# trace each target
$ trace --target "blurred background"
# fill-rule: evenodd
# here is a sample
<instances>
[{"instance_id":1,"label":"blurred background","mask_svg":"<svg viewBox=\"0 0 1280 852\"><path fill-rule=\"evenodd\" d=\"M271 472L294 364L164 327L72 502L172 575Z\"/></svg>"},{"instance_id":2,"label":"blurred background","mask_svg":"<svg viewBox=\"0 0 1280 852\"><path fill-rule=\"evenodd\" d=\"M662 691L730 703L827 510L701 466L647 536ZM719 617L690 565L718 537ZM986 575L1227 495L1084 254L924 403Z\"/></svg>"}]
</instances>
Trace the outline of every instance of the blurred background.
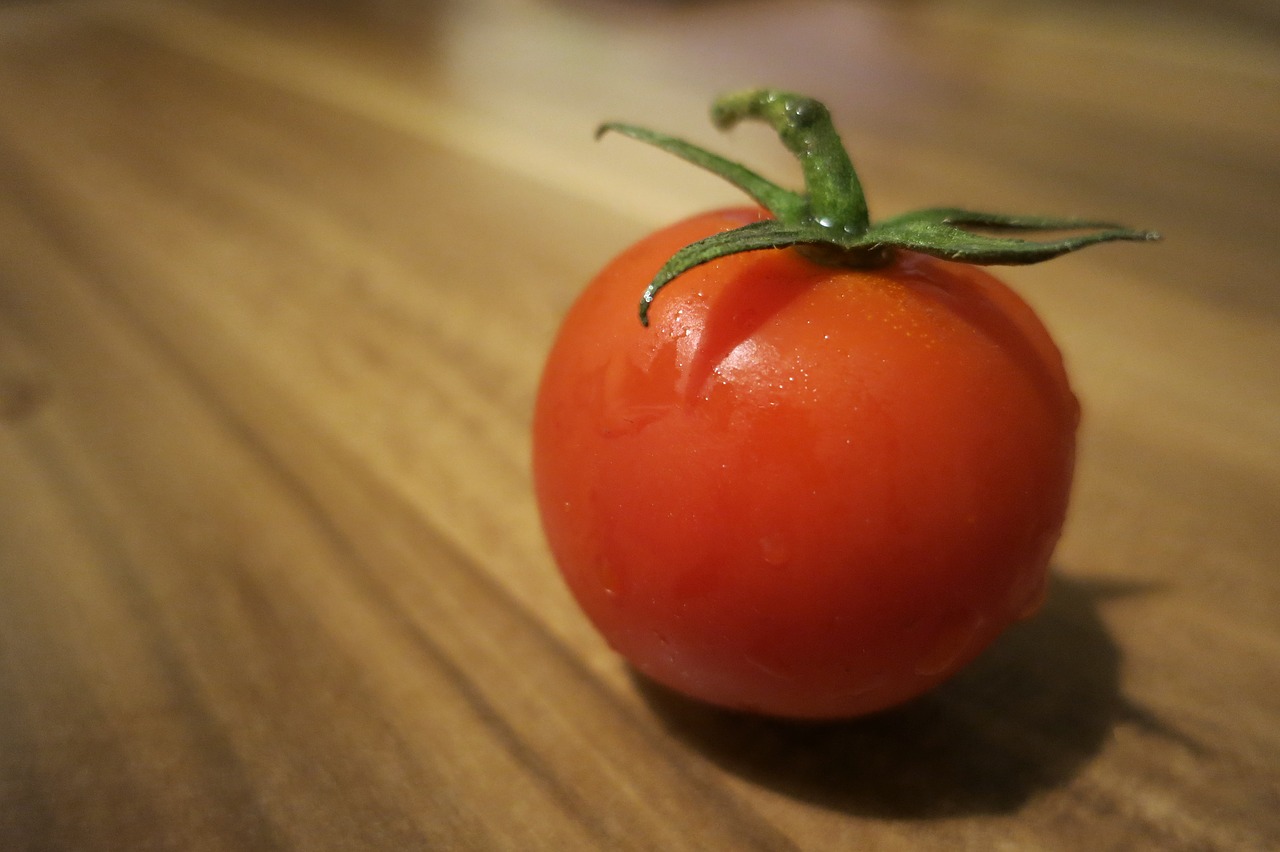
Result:
<instances>
[{"instance_id":1,"label":"blurred background","mask_svg":"<svg viewBox=\"0 0 1280 852\"><path fill-rule=\"evenodd\" d=\"M884 212L959 199L1004 209L1080 210L1162 228L1195 245L1193 277L1225 300L1278 307L1276 290L1225 281L1217 258L1225 252L1240 260L1252 235L1229 225L1237 216L1264 222L1277 185L1274 162L1280 5L1260 0L1137 0L1121 3L1057 0L903 0L892 2L785 0L408 0L248 3L208 0L175 6L196 16L158 15L154 25L189 41L217 32L204 49L239 53L242 70L294 74L294 82L336 98L359 99L366 86L377 86L383 112L525 174L642 216L671 218L704 201L735 200L732 191L661 157L612 140L602 152L589 135L595 121L616 117L681 133L784 175L793 166L764 129L743 131L732 141L719 138L704 116L714 94L747 86L770 85L813 94L836 111L876 207ZM1168 252L1116 252L1130 262L1172 274ZM1265 275L1265 269L1236 267L1233 275ZM625 182L605 194L595 188L619 177Z\"/></svg>"},{"instance_id":2,"label":"blurred background","mask_svg":"<svg viewBox=\"0 0 1280 852\"><path fill-rule=\"evenodd\" d=\"M1264 0L30 0L0 1L0 845L6 848L486 848L1265 849L1279 846L1280 494L1280 242L1280 5ZM742 198L719 180L626 138L592 136L599 121L620 119L686 137L786 183L799 171L767 127L715 131L706 114L716 94L760 84L798 90L828 103L867 188L873 217L934 205L1110 219L1163 233L1160 245L1108 245L1002 275L1035 306L1062 346L1085 410L1076 493L1045 618L1012 633L971 676L897 716L805 731L707 714L638 683L592 631L562 587L543 542L528 480L528 425L542 359L566 307L605 260L657 225Z\"/></svg>"}]
</instances>

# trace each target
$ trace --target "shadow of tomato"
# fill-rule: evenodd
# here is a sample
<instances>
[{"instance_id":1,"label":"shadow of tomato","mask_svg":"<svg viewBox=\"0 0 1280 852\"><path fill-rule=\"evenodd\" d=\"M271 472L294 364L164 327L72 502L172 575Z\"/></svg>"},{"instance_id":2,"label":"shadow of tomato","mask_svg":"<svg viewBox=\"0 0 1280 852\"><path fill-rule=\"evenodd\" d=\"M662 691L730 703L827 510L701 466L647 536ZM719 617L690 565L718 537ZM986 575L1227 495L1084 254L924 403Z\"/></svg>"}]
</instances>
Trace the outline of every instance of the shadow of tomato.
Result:
<instances>
[{"instance_id":1,"label":"shadow of tomato","mask_svg":"<svg viewBox=\"0 0 1280 852\"><path fill-rule=\"evenodd\" d=\"M1064 784L1101 749L1116 721L1130 714L1119 693L1120 652L1097 615L1097 601L1125 591L1055 577L1042 612L1009 630L975 663L939 689L904 706L865 718L836 722L793 722L740 714L695 702L633 673L641 693L670 732L724 768L759 785L830 808L889 817L920 818L1015 811L1036 793Z\"/></svg>"}]
</instances>

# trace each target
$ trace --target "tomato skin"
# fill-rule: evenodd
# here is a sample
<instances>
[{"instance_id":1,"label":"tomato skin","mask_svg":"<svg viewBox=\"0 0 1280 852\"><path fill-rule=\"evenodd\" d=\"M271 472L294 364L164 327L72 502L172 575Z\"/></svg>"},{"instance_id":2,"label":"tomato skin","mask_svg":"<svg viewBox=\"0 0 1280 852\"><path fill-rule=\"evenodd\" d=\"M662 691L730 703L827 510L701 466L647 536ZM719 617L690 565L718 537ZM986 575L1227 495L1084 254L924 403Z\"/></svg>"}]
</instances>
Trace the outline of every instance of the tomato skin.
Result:
<instances>
[{"instance_id":1,"label":"tomato skin","mask_svg":"<svg viewBox=\"0 0 1280 852\"><path fill-rule=\"evenodd\" d=\"M888 268L860 270L820 266L791 250L766 250L725 257L687 272L661 291L645 329L635 318L638 296L662 264L683 245L767 215L751 208L709 212L656 232L620 255L585 289L564 320L544 370L533 421L534 482L545 532L564 579L587 615L614 649L649 677L689 696L728 707L795 718L843 718L887 708L930 690L972 660L1010 624L1035 609L1043 593L1049 559L1064 521L1072 478L1079 411L1057 348L1033 312L1019 297L983 269L903 252Z\"/></svg>"}]
</instances>

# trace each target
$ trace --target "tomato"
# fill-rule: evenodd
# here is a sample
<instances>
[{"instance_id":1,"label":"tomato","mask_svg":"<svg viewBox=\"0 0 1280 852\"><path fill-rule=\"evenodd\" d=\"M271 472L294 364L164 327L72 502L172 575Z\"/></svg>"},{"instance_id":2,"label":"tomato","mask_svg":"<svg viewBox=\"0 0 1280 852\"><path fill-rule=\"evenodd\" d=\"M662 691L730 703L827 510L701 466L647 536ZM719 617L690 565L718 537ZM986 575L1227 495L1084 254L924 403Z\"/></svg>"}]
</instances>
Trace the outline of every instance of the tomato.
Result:
<instances>
[{"instance_id":1,"label":"tomato","mask_svg":"<svg viewBox=\"0 0 1280 852\"><path fill-rule=\"evenodd\" d=\"M984 270L912 253L876 270L832 269L783 249L728 256L688 272L669 285L646 330L633 318L636 295L675 251L694 240L762 217L755 209L704 214L652 235L611 262L571 308L550 354L538 394L534 427L536 493L552 551L574 596L609 643L641 672L673 689L720 705L792 717L840 717L885 708L931 689L972 659L1012 622L1036 608L1045 587L1047 563L1063 523L1071 483L1079 409L1057 349L1030 307Z\"/></svg>"},{"instance_id":2,"label":"tomato","mask_svg":"<svg viewBox=\"0 0 1280 852\"><path fill-rule=\"evenodd\" d=\"M953 223L970 222L1019 229L1055 222L932 210L870 226L848 161L806 165L823 186L809 196L791 195L705 152L644 130L621 128L725 175L771 206L709 212L660 230L625 251L603 269L570 308L546 361L533 414L533 471L536 496L550 548L570 591L607 642L645 676L689 696L726 707L793 718L842 718L894 706L938 685L978 655L1009 625L1036 610L1044 594L1048 565L1067 512L1080 410L1057 347L1031 307L987 271L935 255L1011 263L1035 250L1042 258L1104 239L1151 239L1151 235L1114 229L1071 242L1035 243L962 234ZM835 138L819 103L766 91L735 102L775 120L786 143L807 156ZM838 198L852 184L857 199ZM639 323L633 306L644 293Z\"/></svg>"}]
</instances>

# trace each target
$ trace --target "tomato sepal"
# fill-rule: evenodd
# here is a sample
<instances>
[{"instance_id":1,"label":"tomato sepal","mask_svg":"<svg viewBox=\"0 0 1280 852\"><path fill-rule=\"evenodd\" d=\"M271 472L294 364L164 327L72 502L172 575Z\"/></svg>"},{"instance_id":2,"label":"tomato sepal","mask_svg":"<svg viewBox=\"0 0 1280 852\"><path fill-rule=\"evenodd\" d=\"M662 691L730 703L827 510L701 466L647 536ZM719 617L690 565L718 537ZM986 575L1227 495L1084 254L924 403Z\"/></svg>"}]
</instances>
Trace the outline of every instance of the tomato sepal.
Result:
<instances>
[{"instance_id":1,"label":"tomato sepal","mask_svg":"<svg viewBox=\"0 0 1280 852\"><path fill-rule=\"evenodd\" d=\"M786 189L767 179L747 167L684 140L642 127L620 122L605 122L596 129L597 140L611 131L643 142L675 155L724 179L738 188L779 219L789 221L801 217L806 201L800 194Z\"/></svg>"},{"instance_id":2,"label":"tomato sepal","mask_svg":"<svg viewBox=\"0 0 1280 852\"><path fill-rule=\"evenodd\" d=\"M1113 241L1150 241L1159 239L1159 235L1149 231L1131 229L1115 223L1084 219L1017 215L971 211L958 208L933 208L900 215L872 226L862 239L883 246L911 250L945 259L981 265L1015 265L1036 263L1055 258L1091 245ZM974 228L993 231L1026 232L1083 231L1077 234L1048 240L1029 240L983 233Z\"/></svg>"},{"instance_id":3,"label":"tomato sepal","mask_svg":"<svg viewBox=\"0 0 1280 852\"><path fill-rule=\"evenodd\" d=\"M729 129L743 119L758 119L771 125L802 166L806 192L798 193L785 189L744 166L684 140L630 124L609 121L597 128L597 138L611 130L662 149L728 180L767 210L773 218L709 236L678 251L657 273L643 292L639 309L640 322L647 327L651 304L660 290L684 272L724 256L753 251L793 247L810 260L828 266L870 268L891 264L895 250L908 250L958 262L982 265L1018 265L1042 262L1093 245L1114 241L1158 241L1157 233L1094 220L980 212L951 207L921 209L874 223L870 220L863 188L825 106L813 98L772 89L753 89L721 97L712 106L712 120L720 129ZM1059 231L1080 232L1055 238L1034 240L1004 234Z\"/></svg>"}]
</instances>

